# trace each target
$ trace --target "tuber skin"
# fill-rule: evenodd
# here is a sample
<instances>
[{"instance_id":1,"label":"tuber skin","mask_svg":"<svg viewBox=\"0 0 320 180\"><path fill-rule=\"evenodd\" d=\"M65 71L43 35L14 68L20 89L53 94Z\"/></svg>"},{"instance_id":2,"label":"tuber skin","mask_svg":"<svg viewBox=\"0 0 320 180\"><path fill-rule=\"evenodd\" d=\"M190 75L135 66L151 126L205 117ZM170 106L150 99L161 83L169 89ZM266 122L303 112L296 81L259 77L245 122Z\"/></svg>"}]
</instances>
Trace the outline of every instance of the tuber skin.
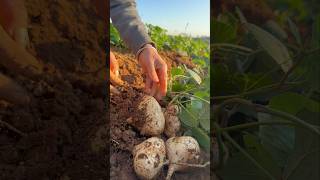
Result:
<instances>
[{"instance_id":1,"label":"tuber skin","mask_svg":"<svg viewBox=\"0 0 320 180\"><path fill-rule=\"evenodd\" d=\"M189 136L182 136L180 137L175 137L169 138L166 142L166 147L167 157L169 161L169 166L168 173L166 179L166 180L170 180L172 176L175 171L182 171L186 170L191 167L188 166L179 164L180 163L196 164L199 163L200 153L200 148L198 142L193 138Z\"/></svg>"},{"instance_id":2,"label":"tuber skin","mask_svg":"<svg viewBox=\"0 0 320 180\"><path fill-rule=\"evenodd\" d=\"M134 169L139 178L149 180L149 179L153 179L158 175L164 164L166 157L166 153L165 144L163 140L159 138L155 137L152 137L135 146L132 152L134 159Z\"/></svg>"},{"instance_id":3,"label":"tuber skin","mask_svg":"<svg viewBox=\"0 0 320 180\"><path fill-rule=\"evenodd\" d=\"M176 105L169 105L165 111L164 113L165 121L165 128L164 132L166 136L170 138L171 137L175 137L179 131L181 126L180 119L179 121L178 115L177 117L179 111L179 107Z\"/></svg>"},{"instance_id":4,"label":"tuber skin","mask_svg":"<svg viewBox=\"0 0 320 180\"><path fill-rule=\"evenodd\" d=\"M137 115L135 118L128 120L128 123L132 125L139 130L142 135L155 136L157 136L163 133L165 125L165 119L163 113L159 104L155 98L151 96L147 95L144 95L139 102L137 107L138 111L137 110Z\"/></svg>"}]
</instances>

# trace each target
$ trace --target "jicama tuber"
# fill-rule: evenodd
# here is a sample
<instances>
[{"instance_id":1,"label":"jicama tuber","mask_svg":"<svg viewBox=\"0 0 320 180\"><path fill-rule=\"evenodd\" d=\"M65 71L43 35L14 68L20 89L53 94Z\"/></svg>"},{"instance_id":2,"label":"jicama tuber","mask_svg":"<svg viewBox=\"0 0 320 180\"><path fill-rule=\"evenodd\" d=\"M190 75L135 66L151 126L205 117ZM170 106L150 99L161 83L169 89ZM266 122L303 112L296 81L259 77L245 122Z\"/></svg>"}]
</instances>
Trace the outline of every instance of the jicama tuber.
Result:
<instances>
[{"instance_id":1,"label":"jicama tuber","mask_svg":"<svg viewBox=\"0 0 320 180\"><path fill-rule=\"evenodd\" d=\"M200 148L198 142L193 138L189 136L183 136L179 137L175 137L169 138L166 142L166 147L167 157L169 161L169 166L168 173L166 179L166 180L170 180L172 175L176 171L183 171L189 168L189 166L185 165L183 165L183 163L192 164L196 164L199 162L200 154Z\"/></svg>"},{"instance_id":2,"label":"jicama tuber","mask_svg":"<svg viewBox=\"0 0 320 180\"><path fill-rule=\"evenodd\" d=\"M166 109L164 113L165 121L165 128L164 132L167 137L172 137L176 136L177 133L180 129L181 125L180 121L178 117L179 107L176 105L169 105Z\"/></svg>"},{"instance_id":3,"label":"jicama tuber","mask_svg":"<svg viewBox=\"0 0 320 180\"><path fill-rule=\"evenodd\" d=\"M155 136L162 134L164 130L165 124L165 119L160 106L156 99L153 97L148 95L144 95L138 103L137 108L137 110L135 118L132 118L128 119L128 123L132 125L138 129L142 135L146 135Z\"/></svg>"},{"instance_id":4,"label":"jicama tuber","mask_svg":"<svg viewBox=\"0 0 320 180\"><path fill-rule=\"evenodd\" d=\"M166 153L165 144L163 140L159 138L155 137L152 137L139 144L135 146L132 152L133 153L134 161L133 166L134 164L134 169L137 175L142 179L154 179L162 168L165 160L166 158Z\"/></svg>"}]
</instances>

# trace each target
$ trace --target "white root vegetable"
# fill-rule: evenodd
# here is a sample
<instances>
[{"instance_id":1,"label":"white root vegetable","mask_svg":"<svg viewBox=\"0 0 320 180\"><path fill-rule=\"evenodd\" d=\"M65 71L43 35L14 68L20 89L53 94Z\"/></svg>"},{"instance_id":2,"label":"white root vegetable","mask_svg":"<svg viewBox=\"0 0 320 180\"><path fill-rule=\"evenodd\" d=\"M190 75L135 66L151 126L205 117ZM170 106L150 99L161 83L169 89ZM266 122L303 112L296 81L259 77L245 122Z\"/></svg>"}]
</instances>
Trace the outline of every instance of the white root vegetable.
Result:
<instances>
[{"instance_id":1,"label":"white root vegetable","mask_svg":"<svg viewBox=\"0 0 320 180\"><path fill-rule=\"evenodd\" d=\"M171 137L175 137L177 133L180 129L181 125L180 121L178 117L179 107L176 105L169 105L164 113L165 121L165 128L164 132L166 136L170 138Z\"/></svg>"},{"instance_id":2,"label":"white root vegetable","mask_svg":"<svg viewBox=\"0 0 320 180\"><path fill-rule=\"evenodd\" d=\"M176 116L169 115L165 115L165 128L164 132L167 137L175 137L177 133L178 132L179 132L181 125L179 118Z\"/></svg>"},{"instance_id":3,"label":"white root vegetable","mask_svg":"<svg viewBox=\"0 0 320 180\"><path fill-rule=\"evenodd\" d=\"M198 142L193 138L189 136L182 136L180 137L175 137L169 138L166 142L166 147L167 157L169 161L169 166L168 173L166 179L166 180L170 180L172 176L175 171L182 171L186 170L190 168L190 166L184 165L182 164L195 164L199 163L200 153L200 148Z\"/></svg>"},{"instance_id":4,"label":"white root vegetable","mask_svg":"<svg viewBox=\"0 0 320 180\"><path fill-rule=\"evenodd\" d=\"M155 98L151 96L146 95L142 97L140 102L138 103L136 117L128 120L128 123L132 125L138 129L142 135L156 136L162 134L164 130L165 124L165 120L161 107Z\"/></svg>"},{"instance_id":5,"label":"white root vegetable","mask_svg":"<svg viewBox=\"0 0 320 180\"><path fill-rule=\"evenodd\" d=\"M165 144L163 140L159 138L155 137L152 137L139 144L135 146L132 152L134 159L134 169L139 178L150 180L148 179L153 179L158 175L164 164L164 162L166 158L166 153Z\"/></svg>"}]
</instances>

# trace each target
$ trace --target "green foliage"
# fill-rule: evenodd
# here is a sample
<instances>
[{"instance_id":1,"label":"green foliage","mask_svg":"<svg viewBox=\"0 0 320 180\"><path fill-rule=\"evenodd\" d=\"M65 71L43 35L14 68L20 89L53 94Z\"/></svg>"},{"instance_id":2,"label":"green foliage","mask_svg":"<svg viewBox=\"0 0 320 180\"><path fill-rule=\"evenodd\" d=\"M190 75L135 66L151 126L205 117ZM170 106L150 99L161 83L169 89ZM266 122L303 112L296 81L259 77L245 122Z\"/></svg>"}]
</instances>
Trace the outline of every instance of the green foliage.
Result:
<instances>
[{"instance_id":1,"label":"green foliage","mask_svg":"<svg viewBox=\"0 0 320 180\"><path fill-rule=\"evenodd\" d=\"M272 2L274 6L281 4L280 12L274 21L269 21L266 25L260 26L248 22L240 9L230 12L225 12L212 19L212 29L214 40L211 44L211 51L214 55L214 64L211 68L211 78L215 88L211 90L213 97L215 110L214 115L215 131L218 137L229 133L231 137L218 141L220 149L228 148L229 156L222 157L228 160L220 162L222 166L216 172L224 179L282 179L286 180L305 179L319 179L320 175L318 170L320 164L317 159L320 155L320 138L314 129L320 130L319 122L320 110L319 98L320 56L320 21L319 15L312 16L312 26L306 27L304 22L311 20L306 15L310 15L306 8L307 4L299 0L291 1L284 0ZM224 107L223 103L234 101L238 103ZM301 34L301 28L306 28L309 34ZM241 104L241 99L251 103ZM296 118L303 123L297 124ZM281 6L286 6L285 13ZM287 125L288 120L294 124ZM252 123L256 125L249 127ZM221 150L221 154L226 152ZM227 133L232 129L233 132Z\"/></svg>"}]
</instances>

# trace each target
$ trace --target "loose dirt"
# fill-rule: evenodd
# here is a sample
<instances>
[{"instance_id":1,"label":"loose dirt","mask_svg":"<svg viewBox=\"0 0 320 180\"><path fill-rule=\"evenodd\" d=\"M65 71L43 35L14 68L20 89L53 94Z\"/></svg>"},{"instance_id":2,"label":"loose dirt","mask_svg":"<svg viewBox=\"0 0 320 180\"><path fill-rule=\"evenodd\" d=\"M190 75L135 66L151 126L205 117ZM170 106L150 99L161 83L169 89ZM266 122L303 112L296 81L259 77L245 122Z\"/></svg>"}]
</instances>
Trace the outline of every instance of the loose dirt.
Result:
<instances>
[{"instance_id":1,"label":"loose dirt","mask_svg":"<svg viewBox=\"0 0 320 180\"><path fill-rule=\"evenodd\" d=\"M26 0L29 18L30 47L28 51L42 61L51 64L48 68L53 71L35 79L30 79L20 76L1 66L1 72L13 78L31 94L34 99L26 106L17 106L4 101L0 101L0 120L13 126L27 135L24 138L0 124L0 179L8 180L15 179L23 180L50 179L107 179L107 158L105 150L97 152L91 142L98 128L106 124L106 114L105 109L103 84L106 76L106 71L98 70L105 67L105 48L103 44L106 40L104 23L96 14L94 7L89 0L62 0L56 1Z\"/></svg>"}]
</instances>

